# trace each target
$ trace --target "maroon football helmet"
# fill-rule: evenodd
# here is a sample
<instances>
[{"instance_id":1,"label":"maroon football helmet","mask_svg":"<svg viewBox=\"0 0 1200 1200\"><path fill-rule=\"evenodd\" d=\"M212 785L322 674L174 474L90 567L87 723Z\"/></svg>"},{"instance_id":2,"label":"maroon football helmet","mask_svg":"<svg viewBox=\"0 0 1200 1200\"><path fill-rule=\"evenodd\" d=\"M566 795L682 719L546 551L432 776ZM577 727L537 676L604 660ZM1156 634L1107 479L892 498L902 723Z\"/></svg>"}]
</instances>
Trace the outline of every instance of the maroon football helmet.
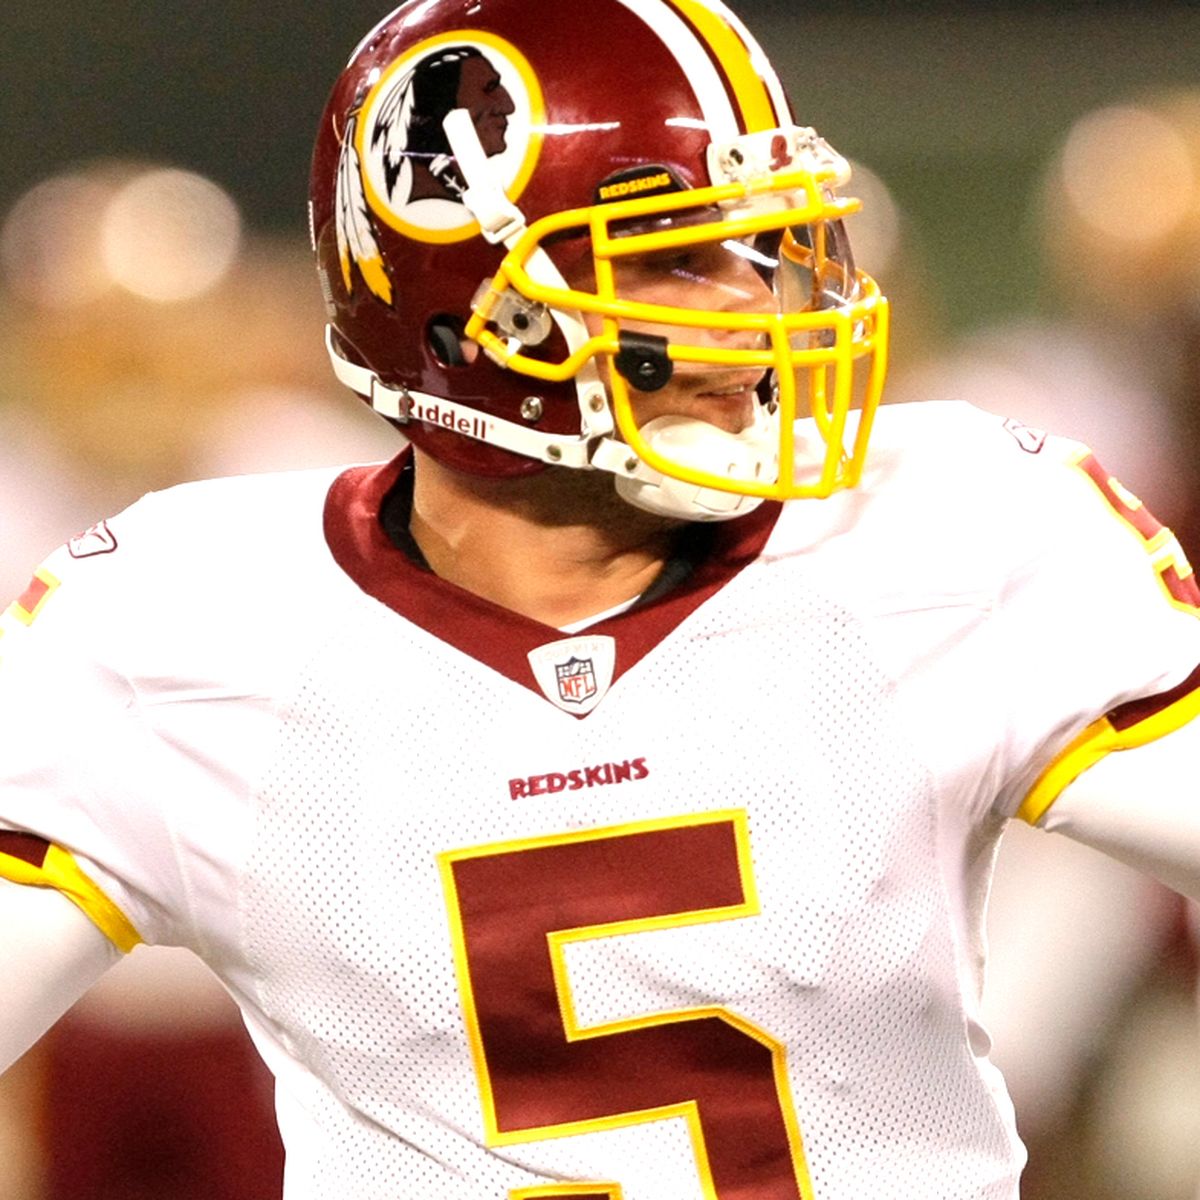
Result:
<instances>
[{"instance_id":1,"label":"maroon football helmet","mask_svg":"<svg viewBox=\"0 0 1200 1200\"><path fill-rule=\"evenodd\" d=\"M311 183L311 225L329 316L328 344L336 373L431 456L461 471L496 477L519 476L557 465L610 471L633 503L702 520L737 515L765 498L823 494L856 480L883 374L887 306L871 280L854 269L841 221L858 203L836 195L849 167L814 131L793 125L782 88L763 54L737 19L716 0L412 0L387 17L358 47L334 89L319 130ZM751 427L734 431L663 417L642 426L635 415L638 397L665 387L677 371L728 372L724 396L751 390L757 399ZM628 267L660 263L676 290L667 302L624 290ZM734 270L746 277L732 286L718 277Z\"/></svg>"}]
</instances>

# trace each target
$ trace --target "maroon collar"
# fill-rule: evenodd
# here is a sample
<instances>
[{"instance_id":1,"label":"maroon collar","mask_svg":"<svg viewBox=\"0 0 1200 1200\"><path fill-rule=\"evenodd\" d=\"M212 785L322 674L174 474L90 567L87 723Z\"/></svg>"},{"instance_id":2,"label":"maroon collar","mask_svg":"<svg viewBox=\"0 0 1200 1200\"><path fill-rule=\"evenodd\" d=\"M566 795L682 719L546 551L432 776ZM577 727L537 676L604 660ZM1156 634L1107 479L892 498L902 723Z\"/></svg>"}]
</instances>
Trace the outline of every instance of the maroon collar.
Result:
<instances>
[{"instance_id":1,"label":"maroon collar","mask_svg":"<svg viewBox=\"0 0 1200 1200\"><path fill-rule=\"evenodd\" d=\"M406 463L407 452L388 464L350 468L336 479L327 496L324 519L325 537L336 562L365 593L464 653L540 695L528 658L530 651L570 635L481 598L419 567L385 535L379 516L384 499L396 483ZM759 556L782 510L778 503L765 503L748 516L716 525L712 551L683 584L658 599L588 627L586 634L607 634L616 640L616 660L613 681L632 668L692 613Z\"/></svg>"}]
</instances>

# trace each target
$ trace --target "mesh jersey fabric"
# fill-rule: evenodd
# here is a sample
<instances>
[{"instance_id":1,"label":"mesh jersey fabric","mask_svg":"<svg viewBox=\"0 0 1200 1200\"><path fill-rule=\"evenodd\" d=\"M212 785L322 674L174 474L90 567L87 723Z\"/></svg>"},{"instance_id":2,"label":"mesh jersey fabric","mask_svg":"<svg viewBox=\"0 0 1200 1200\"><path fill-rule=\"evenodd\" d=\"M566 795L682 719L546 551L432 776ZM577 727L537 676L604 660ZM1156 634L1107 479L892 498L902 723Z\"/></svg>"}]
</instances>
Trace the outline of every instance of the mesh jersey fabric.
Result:
<instances>
[{"instance_id":1,"label":"mesh jersey fabric","mask_svg":"<svg viewBox=\"0 0 1200 1200\"><path fill-rule=\"evenodd\" d=\"M762 547L681 619L645 636L655 605L600 622L618 648L612 688L586 717L575 716L494 657L497 630L554 643L564 637L442 588L445 611L466 613L454 645L379 598L340 565L326 532L372 515L352 512L356 487L332 471L210 482L151 496L107 524L102 554L65 547L43 568L55 589L32 623L7 621L0 643L0 822L68 848L147 940L192 947L229 987L277 1081L289 1200L382 1200L406 1193L455 1200L612 1192L628 1200L853 1199L902 1188L916 1200L1013 1199L1024 1154L978 1018L983 898L999 832L1043 767L1079 730L1116 705L1175 687L1200 661L1200 625L1167 597L1147 550L1073 463L1074 444L1014 436L997 420L955 404L883 409L867 477L859 491L790 506L761 526Z\"/></svg>"}]
</instances>

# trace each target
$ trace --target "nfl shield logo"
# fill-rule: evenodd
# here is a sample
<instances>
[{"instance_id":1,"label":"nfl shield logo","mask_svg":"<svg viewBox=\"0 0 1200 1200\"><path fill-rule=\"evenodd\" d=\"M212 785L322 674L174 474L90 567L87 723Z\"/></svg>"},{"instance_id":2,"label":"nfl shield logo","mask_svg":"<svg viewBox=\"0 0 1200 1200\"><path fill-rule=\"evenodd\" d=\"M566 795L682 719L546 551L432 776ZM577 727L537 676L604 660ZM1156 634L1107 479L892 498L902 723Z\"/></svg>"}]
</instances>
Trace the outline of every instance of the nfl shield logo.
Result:
<instances>
[{"instance_id":1,"label":"nfl shield logo","mask_svg":"<svg viewBox=\"0 0 1200 1200\"><path fill-rule=\"evenodd\" d=\"M578 718L586 717L604 698L612 683L615 672L616 644L612 636L583 634L561 639L540 646L529 652L528 657L534 680L546 699L561 711Z\"/></svg>"},{"instance_id":2,"label":"nfl shield logo","mask_svg":"<svg viewBox=\"0 0 1200 1200\"><path fill-rule=\"evenodd\" d=\"M597 686L593 661L572 656L566 663L556 664L555 668L559 694L563 701L574 704L580 704L596 694Z\"/></svg>"}]
</instances>

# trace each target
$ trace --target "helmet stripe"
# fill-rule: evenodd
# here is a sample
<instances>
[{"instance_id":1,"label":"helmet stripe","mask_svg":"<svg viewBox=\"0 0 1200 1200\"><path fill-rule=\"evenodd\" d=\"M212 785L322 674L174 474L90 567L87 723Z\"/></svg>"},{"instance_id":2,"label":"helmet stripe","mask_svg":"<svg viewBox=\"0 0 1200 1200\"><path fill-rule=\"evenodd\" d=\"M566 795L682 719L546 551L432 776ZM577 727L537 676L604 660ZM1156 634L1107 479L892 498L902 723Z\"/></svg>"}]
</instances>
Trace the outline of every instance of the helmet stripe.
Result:
<instances>
[{"instance_id":1,"label":"helmet stripe","mask_svg":"<svg viewBox=\"0 0 1200 1200\"><path fill-rule=\"evenodd\" d=\"M788 120L786 105L780 105L760 73L763 69L775 83L782 99L782 90L761 49L723 5L712 0L668 0L684 16L705 43L731 85L741 112L743 128L750 133L776 128Z\"/></svg>"},{"instance_id":2,"label":"helmet stripe","mask_svg":"<svg viewBox=\"0 0 1200 1200\"><path fill-rule=\"evenodd\" d=\"M633 12L673 55L693 90L713 141L720 142L735 139L743 130L710 47L682 17L670 0L617 0L626 8Z\"/></svg>"},{"instance_id":3,"label":"helmet stripe","mask_svg":"<svg viewBox=\"0 0 1200 1200\"><path fill-rule=\"evenodd\" d=\"M720 0L707 0L708 6L718 12L739 35L749 54L752 65L767 88L776 113L777 125L784 126L794 124L794 119L786 93L775 69L761 45L736 13L731 10Z\"/></svg>"}]
</instances>

